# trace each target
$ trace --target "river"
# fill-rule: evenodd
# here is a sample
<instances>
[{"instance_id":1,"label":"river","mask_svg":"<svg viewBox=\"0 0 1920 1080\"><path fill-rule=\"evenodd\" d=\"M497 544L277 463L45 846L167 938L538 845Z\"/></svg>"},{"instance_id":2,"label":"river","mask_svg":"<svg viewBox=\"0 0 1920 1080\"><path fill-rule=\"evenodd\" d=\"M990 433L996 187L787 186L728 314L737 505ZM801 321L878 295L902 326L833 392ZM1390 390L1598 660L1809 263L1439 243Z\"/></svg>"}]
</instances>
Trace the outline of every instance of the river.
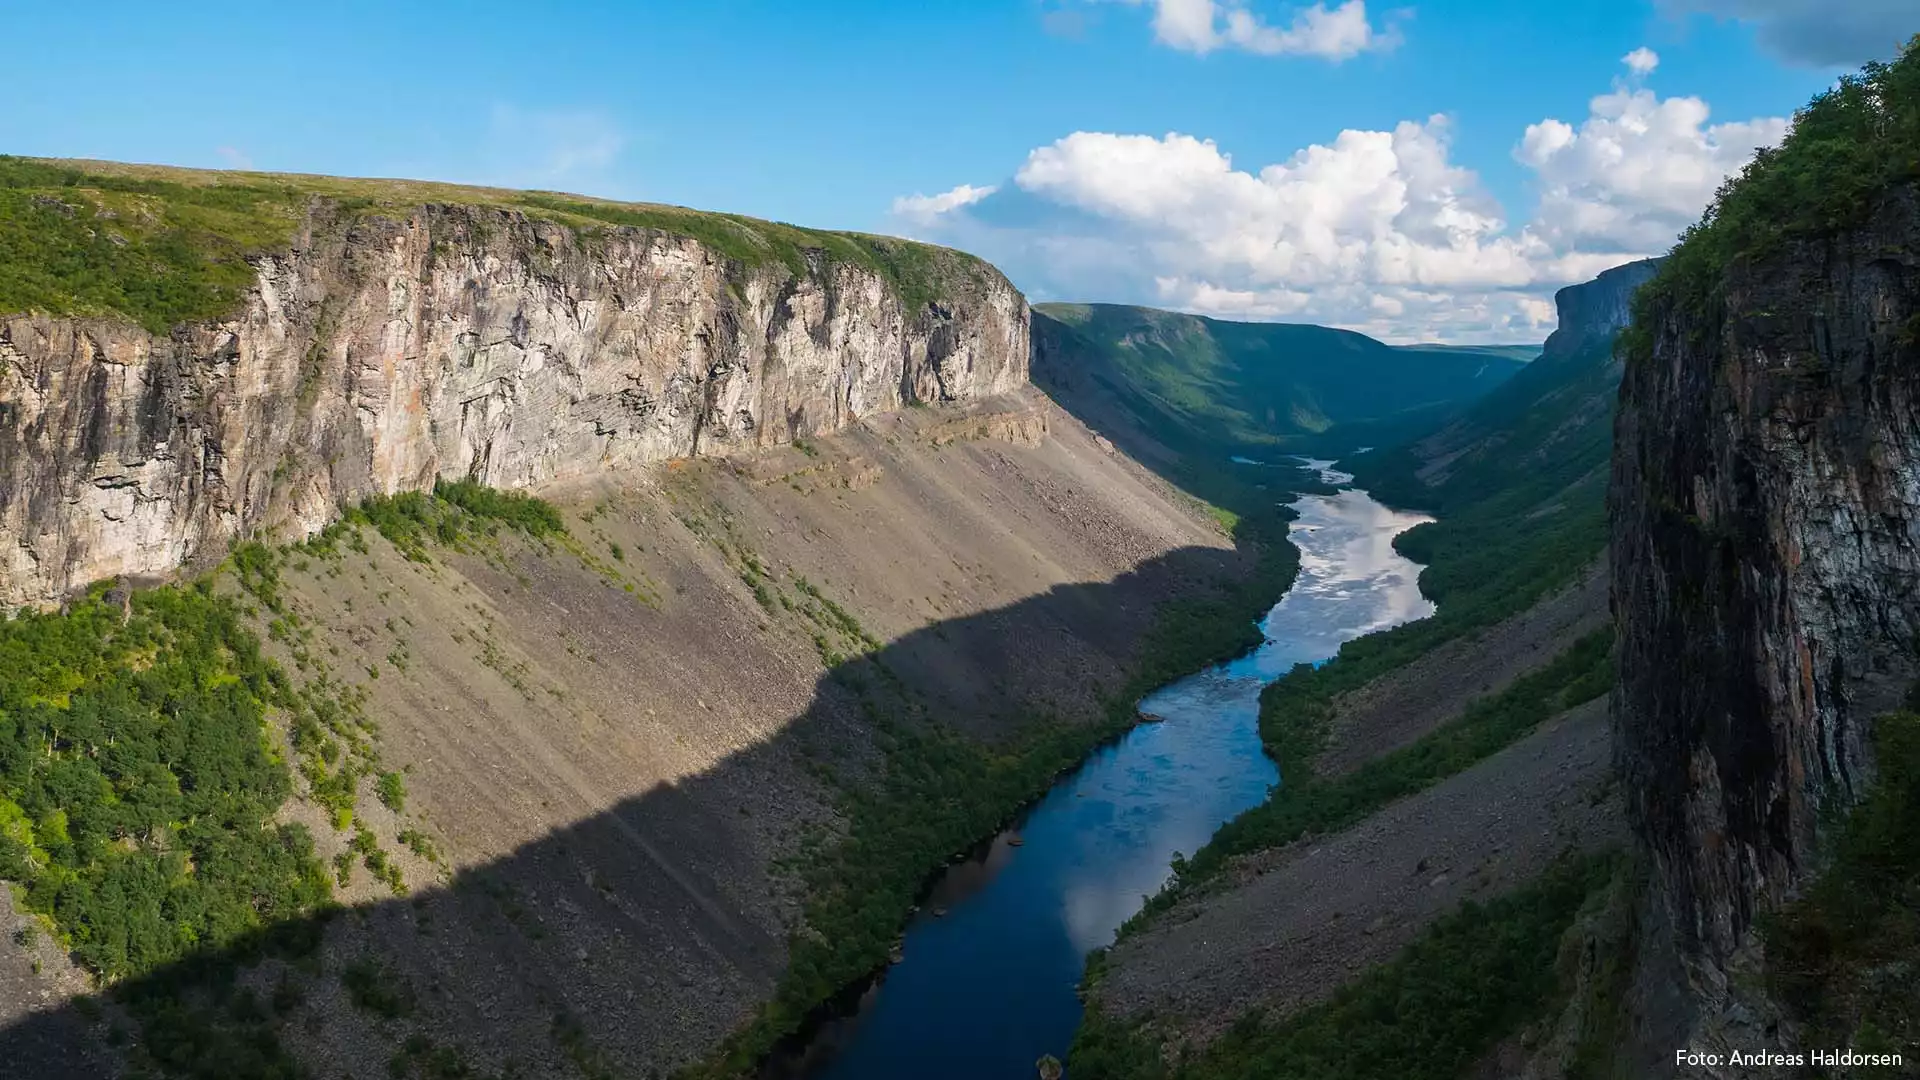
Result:
<instances>
[{"instance_id":1,"label":"river","mask_svg":"<svg viewBox=\"0 0 1920 1080\"><path fill-rule=\"evenodd\" d=\"M1258 692L1298 663L1324 661L1348 639L1432 613L1416 584L1419 567L1392 550L1392 537L1427 518L1390 510L1355 488L1334 495L1300 497L1289 536L1302 552L1299 579L1262 620L1265 642L1244 656L1173 683L1143 700L1141 710L1165 719L1140 725L1068 776L980 854L947 870L907 930L902 959L866 992L851 1014L820 1031L803 1061L781 1071L815 1080L1025 1080L1036 1076L1035 1060L1048 1052L1064 1060L1082 1009L1075 990L1088 952L1111 941L1119 925L1165 882L1174 853L1193 853L1223 823L1263 799L1279 777L1257 734ZM1323 479L1338 485L1353 478L1315 460Z\"/></svg>"}]
</instances>

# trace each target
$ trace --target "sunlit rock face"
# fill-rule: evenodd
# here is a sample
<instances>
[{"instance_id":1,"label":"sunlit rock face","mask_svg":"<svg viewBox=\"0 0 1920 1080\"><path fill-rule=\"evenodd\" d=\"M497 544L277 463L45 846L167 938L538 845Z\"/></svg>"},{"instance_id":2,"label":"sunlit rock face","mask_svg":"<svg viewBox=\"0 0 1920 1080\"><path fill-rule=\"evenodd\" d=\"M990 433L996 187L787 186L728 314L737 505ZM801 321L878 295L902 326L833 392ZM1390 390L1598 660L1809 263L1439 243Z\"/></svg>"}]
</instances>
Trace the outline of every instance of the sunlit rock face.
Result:
<instances>
[{"instance_id":1,"label":"sunlit rock face","mask_svg":"<svg viewBox=\"0 0 1920 1080\"><path fill-rule=\"evenodd\" d=\"M401 220L343 217L316 203L291 252L259 261L257 282L242 311L224 322L179 327L166 338L114 321L21 316L0 320L0 604L48 603L81 584L114 574L157 575L224 551L231 538L259 534L283 538L310 534L359 497L429 487L436 478L470 477L498 487L531 488L584 473L694 455L725 454L840 429L862 416L903 406L985 398L1026 384L1029 316L1023 297L990 266L957 257L933 297L909 307L892 284L869 267L810 252L804 271L727 259L693 240L635 228L584 231L494 208L430 205Z\"/></svg>"},{"instance_id":2,"label":"sunlit rock face","mask_svg":"<svg viewBox=\"0 0 1920 1080\"><path fill-rule=\"evenodd\" d=\"M1870 724L1912 681L1920 638L1920 225L1920 201L1911 187L1884 198L1869 225L1820 244L1787 245L1763 258L1734 261L1705 311L1659 310L1650 358L1628 364L1622 387L1612 479L1614 609L1619 633L1618 757L1634 821L1653 858L1656 897L1705 1025L1762 1024L1764 1006L1742 1005L1740 971L1753 963L1755 918L1790 896L1815 869L1824 812L1851 804L1871 780Z\"/></svg>"}]
</instances>

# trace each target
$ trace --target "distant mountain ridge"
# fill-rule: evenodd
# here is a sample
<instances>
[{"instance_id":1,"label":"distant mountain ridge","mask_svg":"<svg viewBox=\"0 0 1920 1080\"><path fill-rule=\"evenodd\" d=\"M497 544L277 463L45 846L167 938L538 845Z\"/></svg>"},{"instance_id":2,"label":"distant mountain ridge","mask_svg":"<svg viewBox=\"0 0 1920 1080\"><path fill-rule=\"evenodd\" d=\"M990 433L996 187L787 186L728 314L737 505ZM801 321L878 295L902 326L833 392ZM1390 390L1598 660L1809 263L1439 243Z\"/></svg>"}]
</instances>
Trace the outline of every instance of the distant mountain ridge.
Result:
<instances>
[{"instance_id":1,"label":"distant mountain ridge","mask_svg":"<svg viewBox=\"0 0 1920 1080\"><path fill-rule=\"evenodd\" d=\"M1524 358L1503 347L1391 346L1357 332L1303 324L1233 322L1142 307L1102 304L1041 304L1033 307L1033 380L1074 412L1114 436L1150 440L1166 451L1222 446L1311 448L1344 429L1426 424L1489 391L1526 367Z\"/></svg>"}]
</instances>

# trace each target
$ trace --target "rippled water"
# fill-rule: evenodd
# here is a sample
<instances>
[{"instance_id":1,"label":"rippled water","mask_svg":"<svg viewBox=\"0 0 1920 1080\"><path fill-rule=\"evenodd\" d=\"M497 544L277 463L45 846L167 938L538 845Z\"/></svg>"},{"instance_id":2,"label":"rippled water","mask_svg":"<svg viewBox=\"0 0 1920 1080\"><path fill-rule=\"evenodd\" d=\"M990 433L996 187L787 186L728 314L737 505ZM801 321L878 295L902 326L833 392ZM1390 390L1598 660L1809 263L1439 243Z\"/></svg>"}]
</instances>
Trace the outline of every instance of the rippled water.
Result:
<instances>
[{"instance_id":1,"label":"rippled water","mask_svg":"<svg viewBox=\"0 0 1920 1080\"><path fill-rule=\"evenodd\" d=\"M983 856L949 869L907 932L903 960L863 997L855 1014L821 1032L805 1061L781 1070L819 1080L1012 1080L1035 1077L1035 1061L1047 1052L1064 1059L1082 1008L1075 992L1086 952L1110 942L1115 931L1168 876L1173 854L1195 852L1224 821L1262 800L1278 775L1260 747L1256 726L1259 690L1298 663L1324 661L1347 639L1432 613L1415 585L1419 567L1392 551L1391 537L1426 518L1392 511L1355 489L1337 495L1302 497L1290 535L1303 554L1298 581L1262 620L1266 643L1240 659L1198 673L1149 696L1140 708L1164 721L1141 725L1063 780L1013 828L994 840ZM1328 462L1309 461L1333 484L1351 480Z\"/></svg>"}]
</instances>

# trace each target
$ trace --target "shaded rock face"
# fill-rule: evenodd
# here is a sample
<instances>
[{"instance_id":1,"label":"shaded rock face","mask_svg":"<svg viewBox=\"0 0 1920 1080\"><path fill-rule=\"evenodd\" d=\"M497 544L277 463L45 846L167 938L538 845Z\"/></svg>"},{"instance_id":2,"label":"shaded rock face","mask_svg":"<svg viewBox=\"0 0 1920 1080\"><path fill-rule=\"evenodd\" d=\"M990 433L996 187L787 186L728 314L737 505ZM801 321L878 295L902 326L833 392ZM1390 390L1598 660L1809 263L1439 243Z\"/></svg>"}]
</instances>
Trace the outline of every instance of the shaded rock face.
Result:
<instances>
[{"instance_id":1,"label":"shaded rock face","mask_svg":"<svg viewBox=\"0 0 1920 1080\"><path fill-rule=\"evenodd\" d=\"M1852 803L1872 777L1866 729L1912 680L1920 621L1920 205L1910 187L1884 200L1870 226L1823 244L1795 247L1732 267L1719 285L1723 312L1656 311L1651 358L1630 364L1622 384L1611 485L1613 606L1619 637L1616 750L1635 826L1652 855L1655 894L1694 991L1711 1014L1717 998L1736 993L1726 974L1752 956L1754 918L1791 895L1814 866L1822 811Z\"/></svg>"},{"instance_id":2,"label":"shaded rock face","mask_svg":"<svg viewBox=\"0 0 1920 1080\"><path fill-rule=\"evenodd\" d=\"M1608 269L1592 280L1563 288L1556 293L1557 328L1543 348L1543 355L1551 356L1573 351L1594 340L1608 342L1630 322L1632 296L1639 288L1654 276L1663 260L1647 259Z\"/></svg>"},{"instance_id":3,"label":"shaded rock face","mask_svg":"<svg viewBox=\"0 0 1920 1080\"><path fill-rule=\"evenodd\" d=\"M813 254L804 274L725 259L693 240L633 228L585 233L497 208L424 206L406 220L342 219L318 203L290 252L258 261L258 282L243 310L224 323L183 326L161 339L127 323L29 316L0 319L0 604L47 602L84 583L114 574L155 575L224 550L229 538L260 533L282 538L311 534L347 504L369 495L427 488L438 478L470 477L498 487L527 488L608 468L764 446L845 427L858 417L911 404L972 400L1017 389L1027 382L1029 316L1023 297L992 268L974 262L917 311L870 268Z\"/></svg>"}]
</instances>

